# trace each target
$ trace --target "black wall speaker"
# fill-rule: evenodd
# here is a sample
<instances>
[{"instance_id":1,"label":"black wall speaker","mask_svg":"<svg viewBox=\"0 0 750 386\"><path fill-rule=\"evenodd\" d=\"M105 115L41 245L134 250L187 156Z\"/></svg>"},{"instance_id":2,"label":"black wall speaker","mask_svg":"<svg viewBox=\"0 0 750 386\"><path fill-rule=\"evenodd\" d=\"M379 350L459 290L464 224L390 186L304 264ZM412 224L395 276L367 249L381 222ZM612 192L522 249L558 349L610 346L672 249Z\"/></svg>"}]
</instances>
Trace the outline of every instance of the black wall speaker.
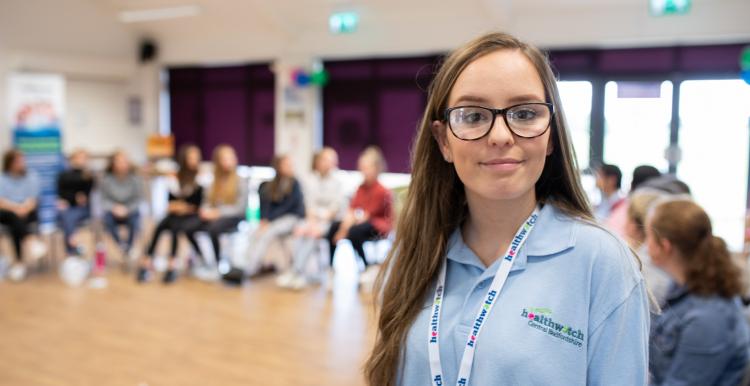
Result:
<instances>
[{"instance_id":1,"label":"black wall speaker","mask_svg":"<svg viewBox=\"0 0 750 386\"><path fill-rule=\"evenodd\" d=\"M142 40L139 46L139 57L140 63L147 63L156 59L158 53L158 49L156 43L150 39Z\"/></svg>"}]
</instances>

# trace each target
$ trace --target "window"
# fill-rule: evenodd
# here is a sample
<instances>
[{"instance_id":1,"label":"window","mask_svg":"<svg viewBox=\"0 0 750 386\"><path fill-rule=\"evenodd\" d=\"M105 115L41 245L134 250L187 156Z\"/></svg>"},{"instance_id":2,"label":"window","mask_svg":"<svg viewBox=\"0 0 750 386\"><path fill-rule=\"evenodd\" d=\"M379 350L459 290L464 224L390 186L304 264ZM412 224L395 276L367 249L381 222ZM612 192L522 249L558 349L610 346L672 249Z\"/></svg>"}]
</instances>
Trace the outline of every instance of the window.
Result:
<instances>
[{"instance_id":1,"label":"window","mask_svg":"<svg viewBox=\"0 0 750 386\"><path fill-rule=\"evenodd\" d=\"M748 170L750 103L750 86L739 80L698 80L682 82L680 92L680 123L679 142L683 157L678 168L678 177L689 185L693 196L697 203L705 209L711 218L715 234L723 237L732 250L742 250L744 237Z\"/></svg>"},{"instance_id":2,"label":"window","mask_svg":"<svg viewBox=\"0 0 750 386\"><path fill-rule=\"evenodd\" d=\"M611 82L606 83L604 113L605 119L604 142L604 162L618 166L623 174L623 188L628 187L632 178L632 172L635 167L641 165L651 165L664 172L668 170L668 164L665 153L669 145L672 102L672 81L656 82Z\"/></svg>"},{"instance_id":3,"label":"window","mask_svg":"<svg viewBox=\"0 0 750 386\"><path fill-rule=\"evenodd\" d=\"M576 154L579 168L583 170L589 166L590 138L591 105L592 99L592 86L590 82L586 81L559 81L558 87L566 120Z\"/></svg>"}]
</instances>

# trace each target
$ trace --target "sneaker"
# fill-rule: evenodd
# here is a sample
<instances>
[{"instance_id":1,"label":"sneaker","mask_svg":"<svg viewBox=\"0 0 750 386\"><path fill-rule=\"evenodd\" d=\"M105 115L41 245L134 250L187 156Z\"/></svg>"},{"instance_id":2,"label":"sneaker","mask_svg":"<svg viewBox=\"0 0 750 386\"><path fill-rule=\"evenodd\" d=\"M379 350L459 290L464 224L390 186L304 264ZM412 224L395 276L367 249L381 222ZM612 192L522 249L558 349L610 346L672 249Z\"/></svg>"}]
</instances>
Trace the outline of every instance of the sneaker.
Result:
<instances>
[{"instance_id":1,"label":"sneaker","mask_svg":"<svg viewBox=\"0 0 750 386\"><path fill-rule=\"evenodd\" d=\"M288 286L288 288L295 290L301 290L306 288L308 284L307 280L304 275L297 275L293 277Z\"/></svg>"},{"instance_id":2,"label":"sneaker","mask_svg":"<svg viewBox=\"0 0 750 386\"><path fill-rule=\"evenodd\" d=\"M133 261L137 261L140 257L141 259L141 252L138 248L132 247L130 247L130 248L127 252L128 257Z\"/></svg>"},{"instance_id":3,"label":"sneaker","mask_svg":"<svg viewBox=\"0 0 750 386\"><path fill-rule=\"evenodd\" d=\"M35 239L30 242L29 247L29 257L35 261L40 259L47 254L47 249L46 245L42 242Z\"/></svg>"},{"instance_id":4,"label":"sneaker","mask_svg":"<svg viewBox=\"0 0 750 386\"><path fill-rule=\"evenodd\" d=\"M165 273L161 281L165 284L170 284L174 282L177 278L176 271L173 269L168 269Z\"/></svg>"},{"instance_id":5,"label":"sneaker","mask_svg":"<svg viewBox=\"0 0 750 386\"><path fill-rule=\"evenodd\" d=\"M200 280L210 282L217 282L220 280L221 276L216 268L208 267L194 267L191 274Z\"/></svg>"},{"instance_id":6,"label":"sneaker","mask_svg":"<svg viewBox=\"0 0 750 386\"><path fill-rule=\"evenodd\" d=\"M277 277L276 282L277 286L284 288L290 288L290 285L295 278L295 276L294 272L290 270L282 274Z\"/></svg>"},{"instance_id":7,"label":"sneaker","mask_svg":"<svg viewBox=\"0 0 750 386\"><path fill-rule=\"evenodd\" d=\"M8 276L11 281L18 282L22 281L26 276L26 268L23 264L19 263L17 263L12 266L8 272Z\"/></svg>"},{"instance_id":8,"label":"sneaker","mask_svg":"<svg viewBox=\"0 0 750 386\"><path fill-rule=\"evenodd\" d=\"M138 283L143 283L148 281L150 276L149 270L148 269L143 267L139 267L137 273L137 275L136 279Z\"/></svg>"}]
</instances>

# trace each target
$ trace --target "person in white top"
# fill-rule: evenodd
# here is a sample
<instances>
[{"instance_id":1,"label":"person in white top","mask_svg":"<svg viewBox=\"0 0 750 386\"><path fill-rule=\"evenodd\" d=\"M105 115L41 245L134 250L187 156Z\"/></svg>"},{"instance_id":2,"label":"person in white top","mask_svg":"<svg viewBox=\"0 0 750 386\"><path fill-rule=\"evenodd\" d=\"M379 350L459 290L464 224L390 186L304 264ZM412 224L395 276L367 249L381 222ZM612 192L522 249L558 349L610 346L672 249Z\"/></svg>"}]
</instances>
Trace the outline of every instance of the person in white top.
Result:
<instances>
[{"instance_id":1,"label":"person in white top","mask_svg":"<svg viewBox=\"0 0 750 386\"><path fill-rule=\"evenodd\" d=\"M341 182L335 175L338 164L338 155L333 148L325 147L313 156L313 172L303 182L303 191L305 200L306 218L294 231L293 264L290 270L279 276L276 283L282 287L294 289L301 289L307 286L308 280L305 271L311 258L318 249L319 242L328 232L333 221L341 218L345 200Z\"/></svg>"}]
</instances>

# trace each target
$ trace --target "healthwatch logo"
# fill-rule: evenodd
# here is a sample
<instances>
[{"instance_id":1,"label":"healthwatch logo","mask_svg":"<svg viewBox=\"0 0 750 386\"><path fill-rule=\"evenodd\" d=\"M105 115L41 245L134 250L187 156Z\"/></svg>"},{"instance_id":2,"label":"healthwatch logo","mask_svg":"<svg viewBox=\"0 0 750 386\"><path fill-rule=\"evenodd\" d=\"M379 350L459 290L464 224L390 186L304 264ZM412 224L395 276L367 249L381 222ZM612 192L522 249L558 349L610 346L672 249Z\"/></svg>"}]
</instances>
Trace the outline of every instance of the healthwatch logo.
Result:
<instances>
[{"instance_id":1,"label":"healthwatch logo","mask_svg":"<svg viewBox=\"0 0 750 386\"><path fill-rule=\"evenodd\" d=\"M563 324L557 322L551 317L552 313L550 310L541 308L532 308L528 309L524 308L520 316L528 321L528 325L551 336L576 346L581 347L585 339L584 333L579 329Z\"/></svg>"}]
</instances>

